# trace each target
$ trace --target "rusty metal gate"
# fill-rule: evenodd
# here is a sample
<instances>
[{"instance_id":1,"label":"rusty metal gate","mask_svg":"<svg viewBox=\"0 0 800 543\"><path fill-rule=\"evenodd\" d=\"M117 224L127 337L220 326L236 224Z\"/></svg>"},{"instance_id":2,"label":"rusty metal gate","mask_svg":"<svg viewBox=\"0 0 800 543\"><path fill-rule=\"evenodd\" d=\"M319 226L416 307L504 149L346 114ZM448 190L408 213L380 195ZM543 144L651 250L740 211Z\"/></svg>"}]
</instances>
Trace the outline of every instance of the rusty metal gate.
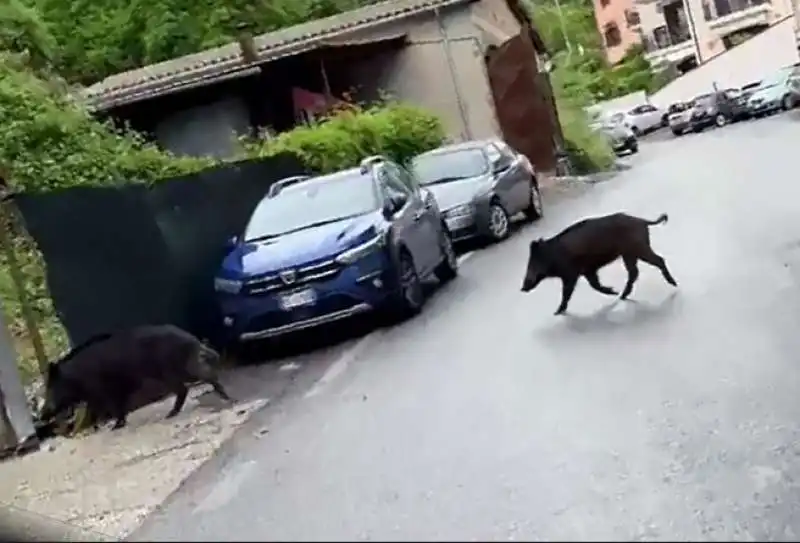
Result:
<instances>
[{"instance_id":1,"label":"rusty metal gate","mask_svg":"<svg viewBox=\"0 0 800 543\"><path fill-rule=\"evenodd\" d=\"M486 54L487 71L493 95L498 122L507 143L528 157L538 170L550 172L556 170L557 160L556 156L557 142L561 142L561 132L547 75L538 72L536 51L528 33L523 26L523 31Z\"/></svg>"}]
</instances>

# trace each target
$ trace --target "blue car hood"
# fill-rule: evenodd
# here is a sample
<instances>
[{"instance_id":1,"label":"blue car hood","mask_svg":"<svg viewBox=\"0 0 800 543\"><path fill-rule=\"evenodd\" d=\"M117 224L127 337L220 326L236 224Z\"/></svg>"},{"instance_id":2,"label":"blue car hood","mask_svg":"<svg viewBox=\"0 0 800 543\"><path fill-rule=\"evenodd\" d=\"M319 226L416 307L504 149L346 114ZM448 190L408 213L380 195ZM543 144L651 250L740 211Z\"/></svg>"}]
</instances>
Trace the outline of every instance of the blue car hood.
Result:
<instances>
[{"instance_id":1,"label":"blue car hood","mask_svg":"<svg viewBox=\"0 0 800 543\"><path fill-rule=\"evenodd\" d=\"M261 241L240 243L223 260L222 267L225 276L245 278L278 271L293 266L299 266L321 260L332 258L345 250L365 241L374 235L374 227L378 221L377 213L365 215L295 232L271 239Z\"/></svg>"}]
</instances>

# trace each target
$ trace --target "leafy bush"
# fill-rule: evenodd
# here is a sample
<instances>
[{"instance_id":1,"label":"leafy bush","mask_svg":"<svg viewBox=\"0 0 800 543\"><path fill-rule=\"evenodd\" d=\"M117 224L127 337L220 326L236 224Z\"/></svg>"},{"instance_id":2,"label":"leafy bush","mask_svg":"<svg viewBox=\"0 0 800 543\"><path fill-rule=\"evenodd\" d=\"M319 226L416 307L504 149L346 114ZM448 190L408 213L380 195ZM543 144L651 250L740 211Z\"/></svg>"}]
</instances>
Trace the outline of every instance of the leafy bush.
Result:
<instances>
[{"instance_id":1,"label":"leafy bush","mask_svg":"<svg viewBox=\"0 0 800 543\"><path fill-rule=\"evenodd\" d=\"M292 152L298 155L308 167L317 172L326 173L357 165L365 156L382 154L402 163L419 153L439 146L445 138L444 128L436 116L421 108L397 102L387 102L382 104L364 108L356 107L341 111L326 119L308 126L302 126L281 134L271 140L251 141L245 143L246 153L250 156L268 156L282 152Z\"/></svg>"}]
</instances>

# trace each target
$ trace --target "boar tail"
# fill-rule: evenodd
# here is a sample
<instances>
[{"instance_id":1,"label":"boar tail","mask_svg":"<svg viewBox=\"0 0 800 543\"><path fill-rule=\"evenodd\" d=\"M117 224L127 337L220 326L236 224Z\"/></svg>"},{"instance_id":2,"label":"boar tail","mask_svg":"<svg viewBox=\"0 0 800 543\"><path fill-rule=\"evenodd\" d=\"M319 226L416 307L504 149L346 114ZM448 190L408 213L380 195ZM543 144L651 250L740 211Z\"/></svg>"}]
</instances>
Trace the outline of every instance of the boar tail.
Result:
<instances>
[{"instance_id":1,"label":"boar tail","mask_svg":"<svg viewBox=\"0 0 800 543\"><path fill-rule=\"evenodd\" d=\"M650 221L644 221L650 226L657 225L668 222L668 217L667 213L662 213L656 220Z\"/></svg>"}]
</instances>

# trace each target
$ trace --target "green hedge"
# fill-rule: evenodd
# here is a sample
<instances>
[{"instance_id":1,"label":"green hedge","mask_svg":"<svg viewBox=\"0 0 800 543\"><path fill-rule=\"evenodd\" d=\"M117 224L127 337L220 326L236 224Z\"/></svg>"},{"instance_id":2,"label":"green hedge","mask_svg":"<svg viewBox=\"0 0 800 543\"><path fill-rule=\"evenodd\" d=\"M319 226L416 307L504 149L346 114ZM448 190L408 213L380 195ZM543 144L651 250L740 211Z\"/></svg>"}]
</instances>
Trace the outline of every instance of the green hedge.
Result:
<instances>
[{"instance_id":1,"label":"green hedge","mask_svg":"<svg viewBox=\"0 0 800 543\"><path fill-rule=\"evenodd\" d=\"M10 186L19 191L40 192L75 186L110 186L121 182L152 183L162 179L195 172L216 165L213 159L177 157L145 141L134 132L117 130L111 124L97 120L67 96L63 82L42 79L22 67L13 56L0 56L0 169L10 175ZM355 165L366 155L384 154L401 161L440 144L444 138L444 131L438 119L424 110L397 102L387 102L379 106L344 111L312 126L300 127L269 140L243 142L241 154L233 160L267 156L284 151L292 151L301 157L312 170L326 172ZM28 292L50 357L54 357L67 347L66 335L56 315L46 287L43 259L36 248L12 217L4 227L12 229L15 251L22 265ZM23 373L28 377L36 375L36 360L22 318L16 289L10 278L7 262L0 263L0 294L20 356Z\"/></svg>"},{"instance_id":2,"label":"green hedge","mask_svg":"<svg viewBox=\"0 0 800 543\"><path fill-rule=\"evenodd\" d=\"M378 105L364 108L358 107L340 111L332 117L308 126L303 126L278 135L274 139L256 142L243 142L246 156L265 156L286 151L296 153L308 167L317 172L326 173L357 165L360 160L369 155L382 154L402 163L415 155L441 145L445 137L443 126L438 118L425 110L411 105L391 101Z\"/></svg>"}]
</instances>

